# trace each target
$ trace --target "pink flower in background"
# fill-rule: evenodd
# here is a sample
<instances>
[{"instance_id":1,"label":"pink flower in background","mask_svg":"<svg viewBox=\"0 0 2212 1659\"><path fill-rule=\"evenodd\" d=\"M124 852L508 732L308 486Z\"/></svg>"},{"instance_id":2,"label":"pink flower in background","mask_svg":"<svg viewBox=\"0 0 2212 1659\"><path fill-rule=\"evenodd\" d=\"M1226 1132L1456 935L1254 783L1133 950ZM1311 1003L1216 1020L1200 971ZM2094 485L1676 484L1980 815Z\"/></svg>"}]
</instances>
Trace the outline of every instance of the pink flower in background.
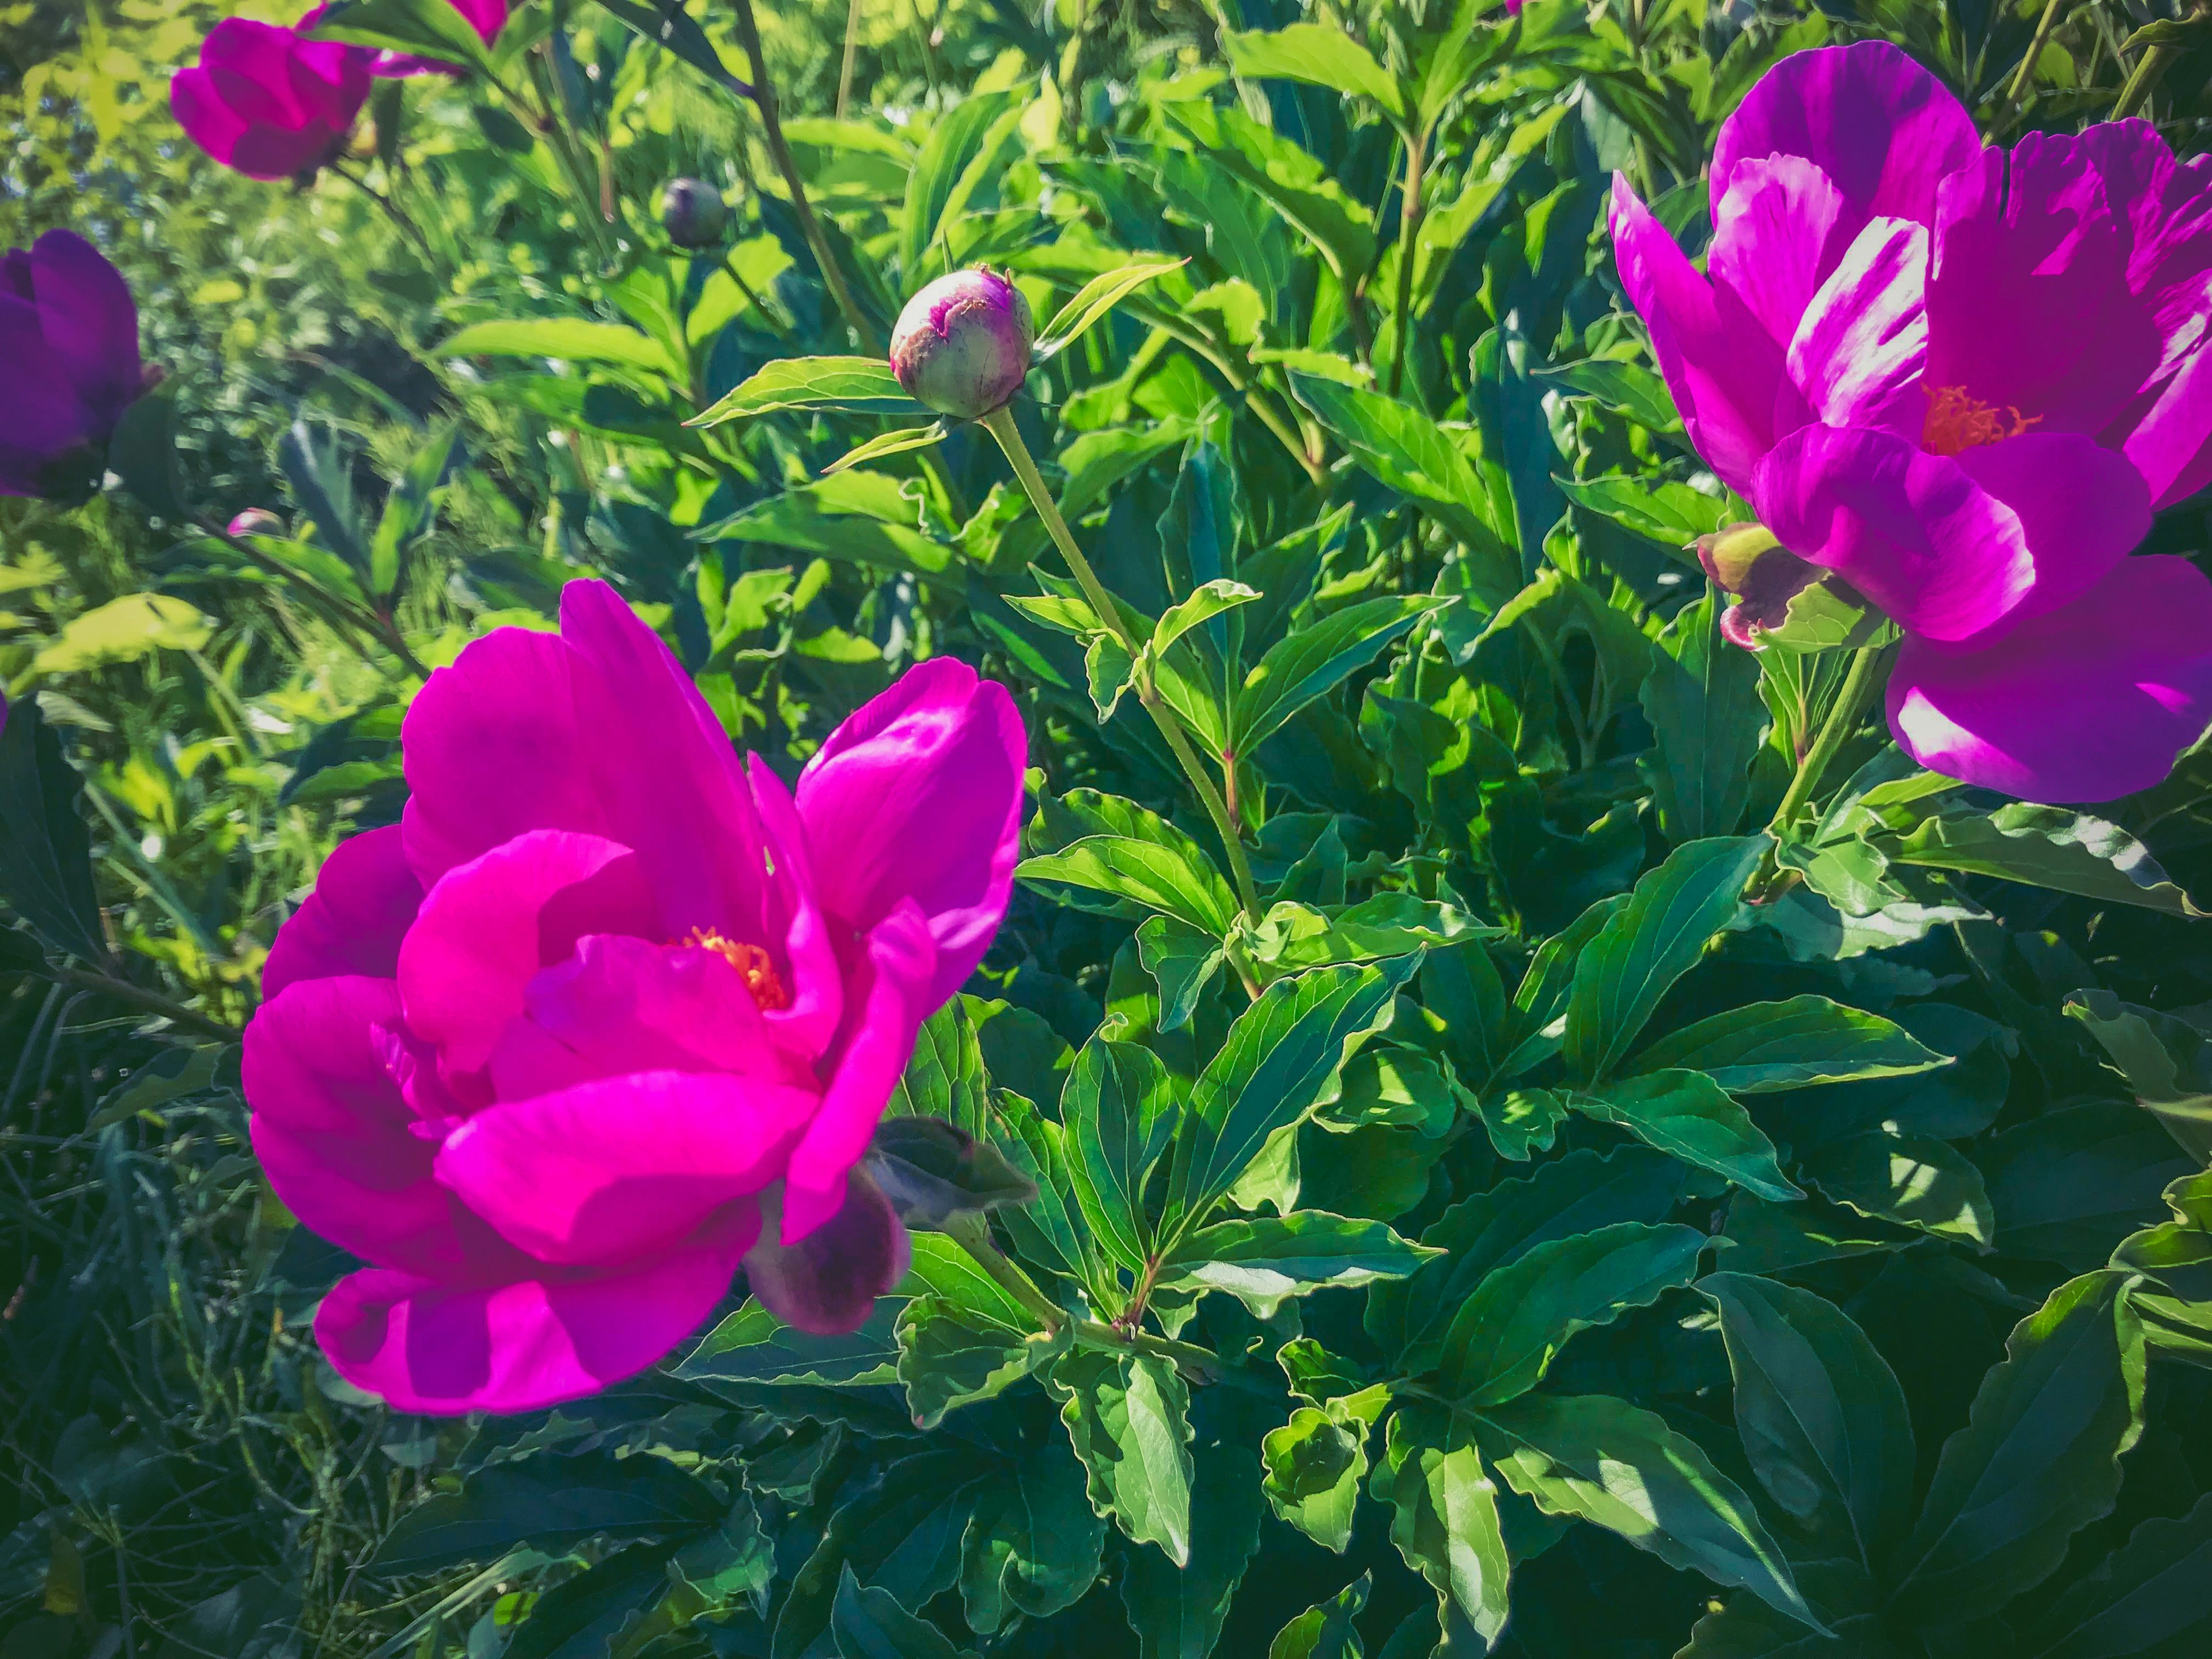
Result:
<instances>
[{"instance_id":1,"label":"pink flower in background","mask_svg":"<svg viewBox=\"0 0 2212 1659\"><path fill-rule=\"evenodd\" d=\"M100 454L124 412L145 388L136 305L122 275L89 243L72 232L56 230L43 234L32 248L0 254L0 495L39 495L99 481Z\"/></svg>"},{"instance_id":2,"label":"pink flower in background","mask_svg":"<svg viewBox=\"0 0 2212 1659\"><path fill-rule=\"evenodd\" d=\"M2109 123L2077 137L2032 135L2011 151L1983 148L1966 112L1945 88L1891 45L1869 41L1784 58L1722 127L1711 169L1714 233L1704 274L1618 177L1611 218L1620 271L1697 450L1793 555L1842 578L1905 634L1889 687L1888 717L1900 744L1934 770L2037 800L2104 800L2156 783L2212 718L2212 583L2181 559L2127 556L2148 532L2153 511L2212 483L2212 160L2179 163L2147 122Z\"/></svg>"},{"instance_id":3,"label":"pink flower in background","mask_svg":"<svg viewBox=\"0 0 2212 1659\"><path fill-rule=\"evenodd\" d=\"M189 137L216 161L252 178L274 181L319 167L340 150L369 92L371 53L355 46L306 40L300 31L235 17L219 22L204 41L198 65L179 70L170 84L173 112Z\"/></svg>"},{"instance_id":4,"label":"pink flower in background","mask_svg":"<svg viewBox=\"0 0 2212 1659\"><path fill-rule=\"evenodd\" d=\"M924 1019L955 994L988 949L1007 902L1018 848L1026 739L1007 692L951 659L920 665L836 730L790 792L757 758L742 763L677 660L607 586L580 580L564 592L558 636L505 628L475 643L419 692L402 731L410 797L402 823L343 842L271 949L242 1062L255 1146L276 1192L308 1227L371 1263L333 1288L316 1317L317 1337L338 1372L406 1411L527 1410L589 1394L659 1360L710 1313L742 1265L755 1294L783 1321L817 1333L854 1328L906 1269L906 1235L890 1207L856 1169Z\"/></svg>"}]
</instances>

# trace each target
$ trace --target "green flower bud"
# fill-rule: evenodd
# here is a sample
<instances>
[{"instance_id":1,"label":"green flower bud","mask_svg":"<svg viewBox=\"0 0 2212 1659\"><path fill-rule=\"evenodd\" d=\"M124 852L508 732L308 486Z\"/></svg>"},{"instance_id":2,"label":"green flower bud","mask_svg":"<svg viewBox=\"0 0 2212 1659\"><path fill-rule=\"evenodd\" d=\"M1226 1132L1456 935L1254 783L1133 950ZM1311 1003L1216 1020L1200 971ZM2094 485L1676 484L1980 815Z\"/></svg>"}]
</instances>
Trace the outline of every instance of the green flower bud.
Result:
<instances>
[{"instance_id":1,"label":"green flower bud","mask_svg":"<svg viewBox=\"0 0 2212 1659\"><path fill-rule=\"evenodd\" d=\"M696 249L714 246L721 240L728 222L729 210L720 192L704 181L692 178L679 178L668 184L662 197L661 215L662 225L673 243L683 248Z\"/></svg>"}]
</instances>

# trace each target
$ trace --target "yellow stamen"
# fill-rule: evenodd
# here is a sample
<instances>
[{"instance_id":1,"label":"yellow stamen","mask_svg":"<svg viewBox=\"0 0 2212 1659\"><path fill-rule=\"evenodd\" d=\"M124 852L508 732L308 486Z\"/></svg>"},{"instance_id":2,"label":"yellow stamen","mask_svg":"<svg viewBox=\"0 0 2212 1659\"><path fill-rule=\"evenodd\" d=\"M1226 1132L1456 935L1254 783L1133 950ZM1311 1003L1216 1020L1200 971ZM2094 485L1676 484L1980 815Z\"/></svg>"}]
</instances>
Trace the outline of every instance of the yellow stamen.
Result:
<instances>
[{"instance_id":1,"label":"yellow stamen","mask_svg":"<svg viewBox=\"0 0 2212 1659\"><path fill-rule=\"evenodd\" d=\"M2014 406L1997 407L1974 398L1961 386L1942 386L1930 390L1921 443L1924 451L1948 457L2023 434L2041 422L2042 416L2025 416Z\"/></svg>"},{"instance_id":2,"label":"yellow stamen","mask_svg":"<svg viewBox=\"0 0 2212 1659\"><path fill-rule=\"evenodd\" d=\"M757 1006L765 1011L780 1011L790 1007L789 997L767 951L758 945L732 939L714 928L696 927L676 943L681 945L709 950L725 959L738 974Z\"/></svg>"}]
</instances>

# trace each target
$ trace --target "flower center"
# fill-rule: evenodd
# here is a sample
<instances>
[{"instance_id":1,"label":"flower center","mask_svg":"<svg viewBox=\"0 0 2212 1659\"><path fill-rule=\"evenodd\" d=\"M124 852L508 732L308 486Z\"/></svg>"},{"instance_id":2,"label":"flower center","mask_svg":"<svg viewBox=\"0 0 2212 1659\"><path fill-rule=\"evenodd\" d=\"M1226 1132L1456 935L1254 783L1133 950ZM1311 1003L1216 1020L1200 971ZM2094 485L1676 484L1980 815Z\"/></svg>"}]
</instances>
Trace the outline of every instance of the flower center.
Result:
<instances>
[{"instance_id":1,"label":"flower center","mask_svg":"<svg viewBox=\"0 0 2212 1659\"><path fill-rule=\"evenodd\" d=\"M696 927L676 943L681 945L710 951L721 957L738 972L757 1006L765 1012L787 1010L791 1000L766 951L758 945L732 939L714 928Z\"/></svg>"},{"instance_id":2,"label":"flower center","mask_svg":"<svg viewBox=\"0 0 2212 1659\"><path fill-rule=\"evenodd\" d=\"M2015 406L1997 407L1972 398L1962 386L1942 386L1930 390L1920 447L1928 452L1947 457L2016 436L2039 424L2042 416L2024 416Z\"/></svg>"}]
</instances>

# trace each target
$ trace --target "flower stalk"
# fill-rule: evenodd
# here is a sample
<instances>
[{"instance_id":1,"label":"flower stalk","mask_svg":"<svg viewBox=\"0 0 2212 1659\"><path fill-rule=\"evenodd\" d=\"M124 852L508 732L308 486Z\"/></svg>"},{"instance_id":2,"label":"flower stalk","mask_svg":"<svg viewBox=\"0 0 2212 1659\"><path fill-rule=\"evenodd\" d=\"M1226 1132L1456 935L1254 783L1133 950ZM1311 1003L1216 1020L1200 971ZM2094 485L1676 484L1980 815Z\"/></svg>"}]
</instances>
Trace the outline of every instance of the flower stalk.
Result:
<instances>
[{"instance_id":1,"label":"flower stalk","mask_svg":"<svg viewBox=\"0 0 2212 1659\"><path fill-rule=\"evenodd\" d=\"M1808 801L1832 760L1857 724L1880 678L1886 646L1869 644L1856 650L1845 682L1811 748L1807 751L1768 826L1770 832L1778 836Z\"/></svg>"}]
</instances>

